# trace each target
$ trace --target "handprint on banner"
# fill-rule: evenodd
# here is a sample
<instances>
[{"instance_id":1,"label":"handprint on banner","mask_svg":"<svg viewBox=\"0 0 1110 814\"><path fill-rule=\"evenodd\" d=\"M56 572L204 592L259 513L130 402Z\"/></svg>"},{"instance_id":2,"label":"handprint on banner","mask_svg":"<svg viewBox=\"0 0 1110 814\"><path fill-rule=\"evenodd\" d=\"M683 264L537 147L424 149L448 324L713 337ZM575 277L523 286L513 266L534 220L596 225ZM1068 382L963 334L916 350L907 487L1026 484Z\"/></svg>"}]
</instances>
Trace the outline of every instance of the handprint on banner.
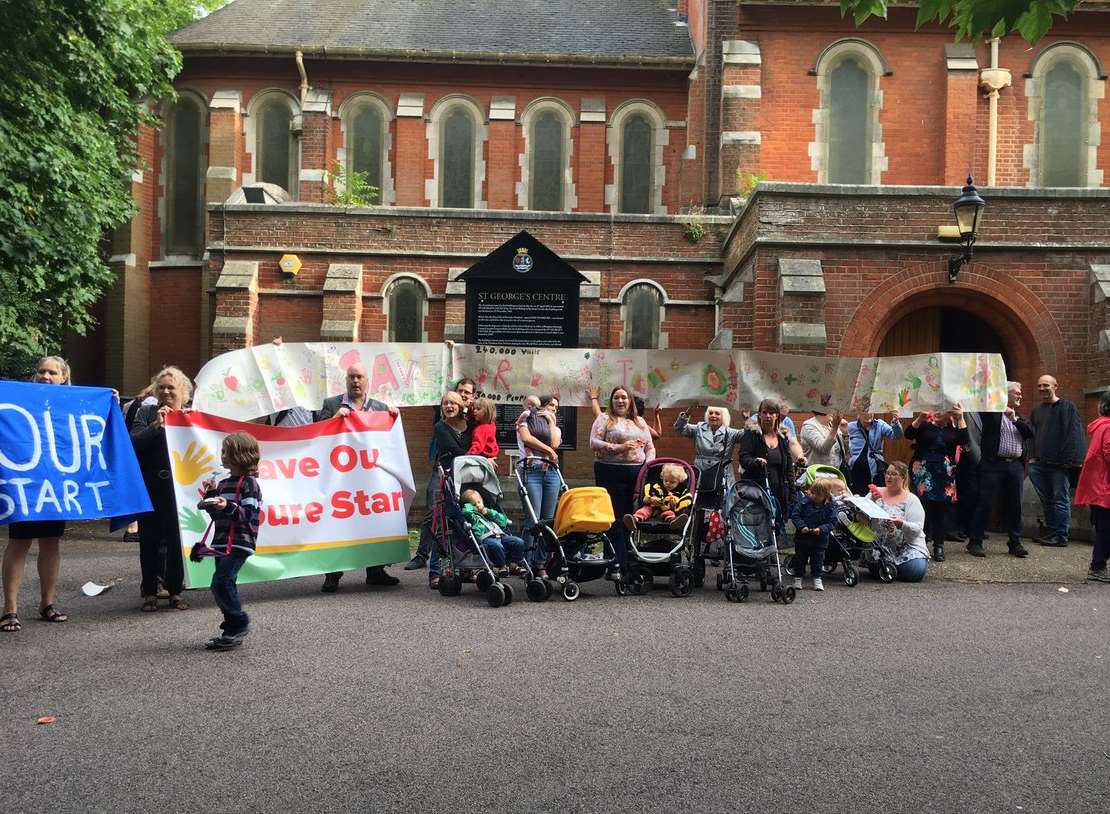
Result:
<instances>
[{"instance_id":1,"label":"handprint on banner","mask_svg":"<svg viewBox=\"0 0 1110 814\"><path fill-rule=\"evenodd\" d=\"M183 457L176 452L173 453L173 473L175 481L184 486L188 486L195 482L200 476L212 470L216 459L209 451L207 445L197 446L196 442L191 442L187 448Z\"/></svg>"},{"instance_id":2,"label":"handprint on banner","mask_svg":"<svg viewBox=\"0 0 1110 814\"><path fill-rule=\"evenodd\" d=\"M208 521L205 515L198 511L185 506L180 513L180 527L184 530L199 534L203 534L207 530Z\"/></svg>"}]
</instances>

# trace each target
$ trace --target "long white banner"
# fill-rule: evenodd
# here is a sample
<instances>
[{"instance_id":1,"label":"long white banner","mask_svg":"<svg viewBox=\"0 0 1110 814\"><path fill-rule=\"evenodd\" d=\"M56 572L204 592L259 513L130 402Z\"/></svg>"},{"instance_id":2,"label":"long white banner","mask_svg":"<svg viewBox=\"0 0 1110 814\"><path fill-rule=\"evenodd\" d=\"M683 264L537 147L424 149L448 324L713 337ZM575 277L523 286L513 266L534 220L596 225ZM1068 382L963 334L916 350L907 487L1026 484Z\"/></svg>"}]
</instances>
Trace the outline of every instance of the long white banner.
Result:
<instances>
[{"instance_id":1,"label":"long white banner","mask_svg":"<svg viewBox=\"0 0 1110 814\"><path fill-rule=\"evenodd\" d=\"M910 414L915 411L943 409L958 402L967 410L1000 412L1006 405L1006 369L999 353L942 353L895 357L844 358L751 351L585 349L541 349L437 344L299 343L259 346L223 354L207 363L197 376L194 408L221 416L247 420L295 406L316 410L326 397L344 392L344 370L356 361L367 367L370 395L397 406L435 405L456 380L468 376L477 382L479 393L499 402L521 402L528 393L555 393L566 406L588 406L588 388L598 387L605 396L613 386L624 385L653 405L717 404L751 409L767 396L784 401L794 410L832 409Z\"/></svg>"}]
</instances>

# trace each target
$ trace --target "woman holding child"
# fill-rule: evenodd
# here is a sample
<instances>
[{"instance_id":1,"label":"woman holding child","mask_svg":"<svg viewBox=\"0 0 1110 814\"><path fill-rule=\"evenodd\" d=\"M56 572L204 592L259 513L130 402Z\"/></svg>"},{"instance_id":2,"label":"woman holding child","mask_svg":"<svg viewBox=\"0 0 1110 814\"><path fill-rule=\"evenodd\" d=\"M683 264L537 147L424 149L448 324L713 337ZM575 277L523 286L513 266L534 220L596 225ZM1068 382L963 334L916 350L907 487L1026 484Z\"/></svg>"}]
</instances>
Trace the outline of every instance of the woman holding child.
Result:
<instances>
[{"instance_id":1,"label":"woman holding child","mask_svg":"<svg viewBox=\"0 0 1110 814\"><path fill-rule=\"evenodd\" d=\"M529 396L515 426L523 471L523 479L529 500L539 520L550 523L554 517L561 486L558 468L558 447L562 444L561 433L556 419L559 402L556 396L546 395L541 397ZM523 531L536 575L541 578L545 577L547 554L542 536L529 529Z\"/></svg>"}]
</instances>

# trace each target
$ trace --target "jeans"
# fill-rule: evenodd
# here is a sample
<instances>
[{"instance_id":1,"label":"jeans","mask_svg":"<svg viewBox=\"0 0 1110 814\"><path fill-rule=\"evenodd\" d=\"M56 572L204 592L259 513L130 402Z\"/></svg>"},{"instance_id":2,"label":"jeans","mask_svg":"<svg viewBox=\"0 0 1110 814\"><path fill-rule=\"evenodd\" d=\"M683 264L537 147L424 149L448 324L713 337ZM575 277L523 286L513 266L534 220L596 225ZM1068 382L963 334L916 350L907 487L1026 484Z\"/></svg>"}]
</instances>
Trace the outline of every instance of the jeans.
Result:
<instances>
[{"instance_id":1,"label":"jeans","mask_svg":"<svg viewBox=\"0 0 1110 814\"><path fill-rule=\"evenodd\" d=\"M1093 570L1101 570L1107 566L1107 562L1110 557L1110 508L1095 505L1091 507L1092 519L1095 530L1095 537L1090 568Z\"/></svg>"},{"instance_id":2,"label":"jeans","mask_svg":"<svg viewBox=\"0 0 1110 814\"><path fill-rule=\"evenodd\" d=\"M627 568L628 531L624 525L623 516L632 512L634 507L635 487L640 468L639 465L594 463L596 485L607 490L610 496L616 521L610 528L608 534L617 558L617 562L622 571Z\"/></svg>"},{"instance_id":3,"label":"jeans","mask_svg":"<svg viewBox=\"0 0 1110 814\"><path fill-rule=\"evenodd\" d=\"M923 557L911 559L897 565L897 580L905 582L919 582L923 580L926 574L928 561Z\"/></svg>"},{"instance_id":4,"label":"jeans","mask_svg":"<svg viewBox=\"0 0 1110 814\"><path fill-rule=\"evenodd\" d=\"M247 557L244 553L236 552L229 555L217 558L211 585L211 589L214 599L224 615L224 620L220 627L227 637L245 632L249 626L249 616L242 610L236 582L238 574Z\"/></svg>"},{"instance_id":5,"label":"jeans","mask_svg":"<svg viewBox=\"0 0 1110 814\"><path fill-rule=\"evenodd\" d=\"M1071 509L1070 502L1070 486L1067 469L1054 465L1038 463L1031 463L1029 467L1030 480L1042 504L1045 524L1051 535L1067 538L1070 528Z\"/></svg>"},{"instance_id":6,"label":"jeans","mask_svg":"<svg viewBox=\"0 0 1110 814\"><path fill-rule=\"evenodd\" d=\"M499 537L491 536L481 541L493 565L497 567L503 567L509 562L520 562L523 558L526 547L524 540L512 535L503 535Z\"/></svg>"},{"instance_id":7,"label":"jeans","mask_svg":"<svg viewBox=\"0 0 1110 814\"><path fill-rule=\"evenodd\" d=\"M806 563L809 562L811 575L814 579L823 578L822 569L824 558L829 542L829 534L825 532L811 533L805 533L797 532L794 539L795 545L794 563L796 576L800 578L804 576Z\"/></svg>"},{"instance_id":8,"label":"jeans","mask_svg":"<svg viewBox=\"0 0 1110 814\"><path fill-rule=\"evenodd\" d=\"M1004 526L1010 546L1018 544L1022 529L1022 495L1024 480L1024 468L1020 460L1005 460L995 459L982 461L980 468L980 493L969 534L970 540L980 542L984 539L985 527L992 511L996 495L1001 495L1003 507ZM965 500L964 494L960 492L960 504Z\"/></svg>"},{"instance_id":9,"label":"jeans","mask_svg":"<svg viewBox=\"0 0 1110 814\"><path fill-rule=\"evenodd\" d=\"M553 467L532 462L527 465L524 475L525 488L530 502L538 520L549 524L553 521L561 487L558 471ZM543 567L548 557L543 536L535 532L531 524L523 533L527 548L531 553L531 561L537 567Z\"/></svg>"}]
</instances>

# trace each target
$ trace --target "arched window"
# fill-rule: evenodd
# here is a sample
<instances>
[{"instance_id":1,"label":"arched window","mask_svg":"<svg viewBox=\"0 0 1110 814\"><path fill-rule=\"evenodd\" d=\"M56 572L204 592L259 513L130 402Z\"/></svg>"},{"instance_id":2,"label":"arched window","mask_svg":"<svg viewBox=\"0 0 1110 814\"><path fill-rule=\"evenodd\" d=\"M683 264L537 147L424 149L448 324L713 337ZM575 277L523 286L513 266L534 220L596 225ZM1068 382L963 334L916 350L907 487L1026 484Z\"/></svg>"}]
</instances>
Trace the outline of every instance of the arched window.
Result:
<instances>
[{"instance_id":1,"label":"arched window","mask_svg":"<svg viewBox=\"0 0 1110 814\"><path fill-rule=\"evenodd\" d=\"M623 319L624 323L623 344L625 348L636 349L656 349L660 347L660 330L662 314L662 296L655 286L643 283L630 287L625 294L622 305Z\"/></svg>"},{"instance_id":2,"label":"arched window","mask_svg":"<svg viewBox=\"0 0 1110 814\"><path fill-rule=\"evenodd\" d=\"M810 144L811 168L816 171L818 183L851 184L879 184L887 166L880 122L882 95L879 88L881 77L891 73L886 61L874 46L862 39L846 38L829 44L819 55L810 73L816 76L821 105L814 113L815 141Z\"/></svg>"},{"instance_id":3,"label":"arched window","mask_svg":"<svg viewBox=\"0 0 1110 814\"><path fill-rule=\"evenodd\" d=\"M563 119L553 110L547 109L542 111L534 118L530 140L531 154L530 195L529 210L563 211L564 207L565 129Z\"/></svg>"},{"instance_id":4,"label":"arched window","mask_svg":"<svg viewBox=\"0 0 1110 814\"><path fill-rule=\"evenodd\" d=\"M299 139L295 137L293 130L297 113L293 100L280 92L266 95L258 104L253 113L255 134L254 145L254 180L274 184L284 189L295 199L297 193L299 174Z\"/></svg>"},{"instance_id":5,"label":"arched window","mask_svg":"<svg viewBox=\"0 0 1110 814\"><path fill-rule=\"evenodd\" d=\"M385 133L385 118L379 105L365 103L356 106L350 116L347 132L347 173L365 173L369 184L377 188L376 203L382 200Z\"/></svg>"},{"instance_id":6,"label":"arched window","mask_svg":"<svg viewBox=\"0 0 1110 814\"><path fill-rule=\"evenodd\" d=\"M427 298L424 286L417 280L405 277L395 280L389 287L386 293L386 309L388 314L387 342L425 342L424 326Z\"/></svg>"},{"instance_id":7,"label":"arched window","mask_svg":"<svg viewBox=\"0 0 1110 814\"><path fill-rule=\"evenodd\" d=\"M474 208L474 176L476 124L469 110L461 104L448 110L442 121L440 164L441 171L440 188L440 205L445 207Z\"/></svg>"},{"instance_id":8,"label":"arched window","mask_svg":"<svg viewBox=\"0 0 1110 814\"><path fill-rule=\"evenodd\" d=\"M1097 167L1101 132L1098 107L1105 92L1104 85L1106 77L1098 57L1081 43L1062 41L1046 46L1032 61L1026 85L1029 115L1034 124L1034 144L1024 150L1025 166L1030 170L1029 184L1033 186L1066 187L1102 186L1103 172Z\"/></svg>"},{"instance_id":9,"label":"arched window","mask_svg":"<svg viewBox=\"0 0 1110 814\"><path fill-rule=\"evenodd\" d=\"M871 79L869 73L855 57L845 57L830 73L829 85L828 182L842 184L867 184L870 177L870 139L868 133L871 114L869 101Z\"/></svg>"},{"instance_id":10,"label":"arched window","mask_svg":"<svg viewBox=\"0 0 1110 814\"><path fill-rule=\"evenodd\" d=\"M203 250L204 177L207 171L204 144L205 110L200 100L188 93L182 93L169 110L165 122L166 177L165 182L165 240L163 248L163 255L199 256Z\"/></svg>"},{"instance_id":11,"label":"arched window","mask_svg":"<svg viewBox=\"0 0 1110 814\"><path fill-rule=\"evenodd\" d=\"M1044 75L1041 133L1042 137L1042 185L1054 187L1075 187L1086 186L1087 118L1086 79L1072 60L1060 59Z\"/></svg>"},{"instance_id":12,"label":"arched window","mask_svg":"<svg viewBox=\"0 0 1110 814\"><path fill-rule=\"evenodd\" d=\"M654 150L653 127L647 116L641 113L634 113L625 119L621 135L620 200L619 211L623 213L652 213L653 172L654 166L653 156Z\"/></svg>"}]
</instances>

